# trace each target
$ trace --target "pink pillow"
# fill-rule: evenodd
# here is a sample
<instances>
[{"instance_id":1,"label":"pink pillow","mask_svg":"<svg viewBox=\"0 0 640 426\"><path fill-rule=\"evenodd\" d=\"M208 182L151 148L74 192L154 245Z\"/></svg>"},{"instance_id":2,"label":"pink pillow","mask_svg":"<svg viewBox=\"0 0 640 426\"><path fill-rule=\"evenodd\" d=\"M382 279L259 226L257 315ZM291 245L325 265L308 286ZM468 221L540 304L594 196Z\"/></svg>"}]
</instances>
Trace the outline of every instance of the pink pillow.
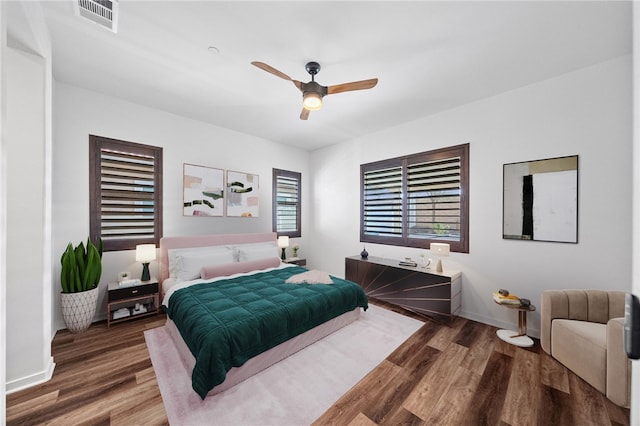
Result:
<instances>
[{"instance_id":1,"label":"pink pillow","mask_svg":"<svg viewBox=\"0 0 640 426\"><path fill-rule=\"evenodd\" d=\"M231 263L220 265L203 266L200 270L202 279L209 279L221 276L227 276L239 273L247 272L279 266L281 261L276 257L268 258L242 262Z\"/></svg>"}]
</instances>

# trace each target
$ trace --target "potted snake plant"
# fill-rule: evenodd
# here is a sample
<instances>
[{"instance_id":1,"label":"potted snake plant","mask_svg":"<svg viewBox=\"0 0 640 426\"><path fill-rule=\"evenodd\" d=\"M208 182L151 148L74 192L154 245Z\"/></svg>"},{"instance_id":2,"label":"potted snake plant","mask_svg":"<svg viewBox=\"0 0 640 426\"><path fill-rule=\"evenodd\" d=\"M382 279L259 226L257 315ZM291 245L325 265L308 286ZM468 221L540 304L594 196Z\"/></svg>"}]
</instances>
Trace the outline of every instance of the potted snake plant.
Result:
<instances>
[{"instance_id":1,"label":"potted snake plant","mask_svg":"<svg viewBox=\"0 0 640 426\"><path fill-rule=\"evenodd\" d=\"M99 289L98 285L102 271L102 265L101 261L103 248L102 239L97 247L88 238L86 246L81 242L76 248L70 241L61 257L61 285L62 289L61 298L61 306L63 319L68 330L73 333L79 333L87 330L91 324L97 308L97 302Z\"/></svg>"}]
</instances>

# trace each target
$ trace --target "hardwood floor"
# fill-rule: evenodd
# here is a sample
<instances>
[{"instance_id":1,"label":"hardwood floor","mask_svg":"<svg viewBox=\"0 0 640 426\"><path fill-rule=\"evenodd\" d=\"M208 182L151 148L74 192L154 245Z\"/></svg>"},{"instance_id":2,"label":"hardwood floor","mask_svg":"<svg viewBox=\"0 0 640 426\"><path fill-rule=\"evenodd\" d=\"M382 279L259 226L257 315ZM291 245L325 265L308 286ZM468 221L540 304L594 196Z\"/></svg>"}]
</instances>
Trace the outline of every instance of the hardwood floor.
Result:
<instances>
[{"instance_id":1,"label":"hardwood floor","mask_svg":"<svg viewBox=\"0 0 640 426\"><path fill-rule=\"evenodd\" d=\"M428 322L317 420L314 425L396 425L400 424L435 425L629 425L629 410L620 408L543 352L537 341L533 348L523 349L505 343L496 337L493 327L458 317L450 326ZM57 367L50 382L7 396L7 425L103 425L168 424L158 386L143 336L144 330L164 325L164 314L106 327L106 323L95 324L80 336L58 331L51 348Z\"/></svg>"},{"instance_id":2,"label":"hardwood floor","mask_svg":"<svg viewBox=\"0 0 640 426\"><path fill-rule=\"evenodd\" d=\"M143 335L144 330L161 326L165 323L165 315L161 314L107 327L106 322L93 324L87 332L75 335L63 330L57 333L52 344L52 352L56 366L52 379L45 383L7 396L7 411L6 416L8 425L33 425L40 424L63 425L134 425L139 424L162 425L168 424L160 393Z\"/></svg>"}]
</instances>

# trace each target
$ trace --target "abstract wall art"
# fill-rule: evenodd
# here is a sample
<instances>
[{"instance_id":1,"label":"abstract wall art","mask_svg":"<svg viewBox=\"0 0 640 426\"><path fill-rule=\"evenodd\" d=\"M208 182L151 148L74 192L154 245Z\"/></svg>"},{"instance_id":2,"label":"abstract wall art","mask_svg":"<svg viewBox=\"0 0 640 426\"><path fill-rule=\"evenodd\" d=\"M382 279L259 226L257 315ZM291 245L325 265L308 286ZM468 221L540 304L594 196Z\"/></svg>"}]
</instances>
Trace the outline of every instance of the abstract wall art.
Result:
<instances>
[{"instance_id":1,"label":"abstract wall art","mask_svg":"<svg viewBox=\"0 0 640 426\"><path fill-rule=\"evenodd\" d=\"M255 174L233 171L227 171L226 191L227 216L232 217L259 217L259 176Z\"/></svg>"},{"instance_id":2,"label":"abstract wall art","mask_svg":"<svg viewBox=\"0 0 640 426\"><path fill-rule=\"evenodd\" d=\"M503 239L512 239L574 243L578 243L578 155L507 164L503 165Z\"/></svg>"},{"instance_id":3,"label":"abstract wall art","mask_svg":"<svg viewBox=\"0 0 640 426\"><path fill-rule=\"evenodd\" d=\"M185 163L183 167L183 215L188 216L195 216L218 217L224 215L224 170L220 169L190 164Z\"/></svg>"}]
</instances>

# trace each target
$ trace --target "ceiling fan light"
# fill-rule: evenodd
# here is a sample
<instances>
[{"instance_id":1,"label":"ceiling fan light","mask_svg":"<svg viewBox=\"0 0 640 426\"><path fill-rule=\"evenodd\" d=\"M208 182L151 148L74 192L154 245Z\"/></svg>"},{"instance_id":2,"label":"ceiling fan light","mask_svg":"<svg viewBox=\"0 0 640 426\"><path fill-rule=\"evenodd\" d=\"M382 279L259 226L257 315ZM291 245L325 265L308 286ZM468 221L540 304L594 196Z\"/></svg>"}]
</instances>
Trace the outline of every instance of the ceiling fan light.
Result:
<instances>
[{"instance_id":1,"label":"ceiling fan light","mask_svg":"<svg viewBox=\"0 0 640 426\"><path fill-rule=\"evenodd\" d=\"M313 92L306 92L303 97L303 105L305 109L313 111L321 109L322 105L322 98L319 93Z\"/></svg>"}]
</instances>

